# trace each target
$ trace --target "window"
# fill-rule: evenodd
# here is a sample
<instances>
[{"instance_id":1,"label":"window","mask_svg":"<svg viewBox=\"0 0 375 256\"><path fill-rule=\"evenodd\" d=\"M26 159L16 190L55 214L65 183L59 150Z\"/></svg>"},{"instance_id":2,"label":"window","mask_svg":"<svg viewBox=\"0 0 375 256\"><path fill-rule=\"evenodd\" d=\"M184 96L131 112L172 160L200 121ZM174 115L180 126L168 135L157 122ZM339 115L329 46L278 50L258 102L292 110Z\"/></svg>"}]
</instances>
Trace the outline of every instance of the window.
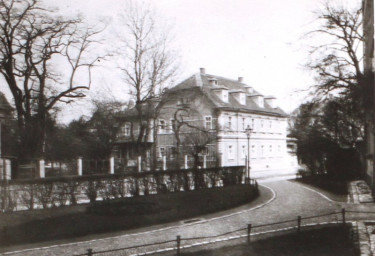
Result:
<instances>
[{"instance_id":1,"label":"window","mask_svg":"<svg viewBox=\"0 0 375 256\"><path fill-rule=\"evenodd\" d=\"M261 148L261 157L264 157L264 145L262 145Z\"/></svg>"},{"instance_id":2,"label":"window","mask_svg":"<svg viewBox=\"0 0 375 256\"><path fill-rule=\"evenodd\" d=\"M251 119L251 127L254 131L255 123L254 119Z\"/></svg>"},{"instance_id":3,"label":"window","mask_svg":"<svg viewBox=\"0 0 375 256\"><path fill-rule=\"evenodd\" d=\"M183 97L179 99L177 103L177 105L181 105L179 106L184 105L189 105L190 103L190 98L184 97Z\"/></svg>"},{"instance_id":4,"label":"window","mask_svg":"<svg viewBox=\"0 0 375 256\"><path fill-rule=\"evenodd\" d=\"M228 102L228 92L224 90L223 91L223 95L222 93L223 97L223 101L225 102Z\"/></svg>"},{"instance_id":5,"label":"window","mask_svg":"<svg viewBox=\"0 0 375 256\"><path fill-rule=\"evenodd\" d=\"M256 154L255 145L252 145L251 148L251 157L255 158L253 157L257 156L254 154Z\"/></svg>"},{"instance_id":6,"label":"window","mask_svg":"<svg viewBox=\"0 0 375 256\"><path fill-rule=\"evenodd\" d=\"M160 147L159 150L159 157L161 157L165 156L165 148L164 147Z\"/></svg>"},{"instance_id":7,"label":"window","mask_svg":"<svg viewBox=\"0 0 375 256\"><path fill-rule=\"evenodd\" d=\"M264 126L264 120L261 120L261 128L265 127Z\"/></svg>"},{"instance_id":8,"label":"window","mask_svg":"<svg viewBox=\"0 0 375 256\"><path fill-rule=\"evenodd\" d=\"M244 93L240 93L240 104L245 105L246 105L246 97Z\"/></svg>"},{"instance_id":9,"label":"window","mask_svg":"<svg viewBox=\"0 0 375 256\"><path fill-rule=\"evenodd\" d=\"M272 145L269 145L269 155L272 156L272 152L273 150Z\"/></svg>"},{"instance_id":10,"label":"window","mask_svg":"<svg viewBox=\"0 0 375 256\"><path fill-rule=\"evenodd\" d=\"M269 127L271 130L272 126L272 121L269 121Z\"/></svg>"},{"instance_id":11,"label":"window","mask_svg":"<svg viewBox=\"0 0 375 256\"><path fill-rule=\"evenodd\" d=\"M245 118L242 118L242 129L245 130Z\"/></svg>"},{"instance_id":12,"label":"window","mask_svg":"<svg viewBox=\"0 0 375 256\"><path fill-rule=\"evenodd\" d=\"M212 129L212 117L210 116L206 116L205 119L205 128L208 129Z\"/></svg>"},{"instance_id":13,"label":"window","mask_svg":"<svg viewBox=\"0 0 375 256\"><path fill-rule=\"evenodd\" d=\"M229 160L233 160L234 158L234 154L233 147L234 146L230 145L228 147L228 158Z\"/></svg>"},{"instance_id":14,"label":"window","mask_svg":"<svg viewBox=\"0 0 375 256\"><path fill-rule=\"evenodd\" d=\"M161 119L159 121L159 132L161 133L165 133L166 127L166 125L165 120Z\"/></svg>"},{"instance_id":15,"label":"window","mask_svg":"<svg viewBox=\"0 0 375 256\"><path fill-rule=\"evenodd\" d=\"M201 150L200 155L209 155L209 150L207 146L206 146Z\"/></svg>"},{"instance_id":16,"label":"window","mask_svg":"<svg viewBox=\"0 0 375 256\"><path fill-rule=\"evenodd\" d=\"M232 117L229 116L228 119L228 127L231 131L232 129Z\"/></svg>"},{"instance_id":17,"label":"window","mask_svg":"<svg viewBox=\"0 0 375 256\"><path fill-rule=\"evenodd\" d=\"M125 124L123 128L122 126L122 135L125 136L130 136L130 124Z\"/></svg>"}]
</instances>

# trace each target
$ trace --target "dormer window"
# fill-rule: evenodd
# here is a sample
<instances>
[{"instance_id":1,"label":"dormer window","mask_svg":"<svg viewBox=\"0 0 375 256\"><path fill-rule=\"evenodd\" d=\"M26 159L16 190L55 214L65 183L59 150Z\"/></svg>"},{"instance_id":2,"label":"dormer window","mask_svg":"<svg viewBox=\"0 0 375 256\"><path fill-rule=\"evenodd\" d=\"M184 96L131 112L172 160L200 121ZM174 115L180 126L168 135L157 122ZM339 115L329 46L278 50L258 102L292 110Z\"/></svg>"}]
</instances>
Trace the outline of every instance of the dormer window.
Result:
<instances>
[{"instance_id":1,"label":"dormer window","mask_svg":"<svg viewBox=\"0 0 375 256\"><path fill-rule=\"evenodd\" d=\"M264 98L265 103L271 107L272 108L277 108L276 103L276 98L272 96L268 96Z\"/></svg>"},{"instance_id":2,"label":"dormer window","mask_svg":"<svg viewBox=\"0 0 375 256\"><path fill-rule=\"evenodd\" d=\"M263 95L257 94L258 95L254 95L250 96L259 107L264 108L264 99Z\"/></svg>"},{"instance_id":3,"label":"dormer window","mask_svg":"<svg viewBox=\"0 0 375 256\"><path fill-rule=\"evenodd\" d=\"M228 89L224 86L216 86L210 89L213 90L218 98L223 101L223 102L228 103Z\"/></svg>"},{"instance_id":4,"label":"dormer window","mask_svg":"<svg viewBox=\"0 0 375 256\"><path fill-rule=\"evenodd\" d=\"M246 92L250 94L253 94L254 93L254 89L250 86L246 85L245 88Z\"/></svg>"},{"instance_id":5,"label":"dormer window","mask_svg":"<svg viewBox=\"0 0 375 256\"><path fill-rule=\"evenodd\" d=\"M244 91L240 90L231 90L230 92L236 100L238 102L242 105L246 105L246 96Z\"/></svg>"},{"instance_id":6,"label":"dormer window","mask_svg":"<svg viewBox=\"0 0 375 256\"><path fill-rule=\"evenodd\" d=\"M218 83L218 82L216 78L209 78L208 80L210 85L214 86L219 84Z\"/></svg>"},{"instance_id":7,"label":"dormer window","mask_svg":"<svg viewBox=\"0 0 375 256\"><path fill-rule=\"evenodd\" d=\"M224 102L228 102L228 91L224 90L222 92L222 98Z\"/></svg>"},{"instance_id":8,"label":"dormer window","mask_svg":"<svg viewBox=\"0 0 375 256\"><path fill-rule=\"evenodd\" d=\"M244 93L241 93L240 96L240 104L245 105L246 105L246 97Z\"/></svg>"}]
</instances>

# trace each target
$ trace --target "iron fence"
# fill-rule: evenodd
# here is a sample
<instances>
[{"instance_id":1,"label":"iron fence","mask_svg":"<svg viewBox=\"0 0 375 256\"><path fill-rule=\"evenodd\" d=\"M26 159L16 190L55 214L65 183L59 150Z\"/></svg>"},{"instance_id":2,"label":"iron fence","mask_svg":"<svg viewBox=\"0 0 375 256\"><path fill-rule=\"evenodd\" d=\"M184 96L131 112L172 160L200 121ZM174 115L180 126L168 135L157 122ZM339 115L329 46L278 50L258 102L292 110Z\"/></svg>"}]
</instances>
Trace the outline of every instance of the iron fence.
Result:
<instances>
[{"instance_id":1,"label":"iron fence","mask_svg":"<svg viewBox=\"0 0 375 256\"><path fill-rule=\"evenodd\" d=\"M97 174L78 176L72 176L52 177L29 179L5 180L0 180L0 205L3 211L10 211L41 208L49 208L82 203L93 202L97 200L109 200L119 198L164 193L230 186L244 183L245 168L241 166L228 167L201 169L174 170L134 173L106 174Z\"/></svg>"},{"instance_id":2,"label":"iron fence","mask_svg":"<svg viewBox=\"0 0 375 256\"><path fill-rule=\"evenodd\" d=\"M235 229L224 233L209 235L205 235L193 237L183 237L183 234L179 235L174 240L156 241L157 242L118 248L114 249L93 251L93 249L88 249L86 253L73 255L76 256L89 256L98 255L102 256L121 255L147 255L170 251L175 251L177 256L180 255L181 250L196 246L219 242L234 239L245 238L245 242L251 243L251 236L284 231L294 231L298 233L302 231L302 228L316 225L333 224L341 225L345 228L348 220L348 214L375 214L375 212L353 211L347 211L343 208L341 211L337 211L306 217L298 216L293 219L289 219L277 222L267 223L255 225L251 223L244 224L243 228ZM352 215L350 219L356 219Z\"/></svg>"}]
</instances>

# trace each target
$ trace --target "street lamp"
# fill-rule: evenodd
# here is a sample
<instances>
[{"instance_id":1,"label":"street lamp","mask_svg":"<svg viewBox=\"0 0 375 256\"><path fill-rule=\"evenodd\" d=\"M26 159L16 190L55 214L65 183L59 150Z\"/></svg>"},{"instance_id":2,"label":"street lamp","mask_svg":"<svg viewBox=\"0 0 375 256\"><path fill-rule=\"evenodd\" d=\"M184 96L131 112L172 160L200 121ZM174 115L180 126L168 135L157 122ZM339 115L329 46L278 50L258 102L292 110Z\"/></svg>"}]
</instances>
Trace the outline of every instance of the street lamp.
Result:
<instances>
[{"instance_id":1,"label":"street lamp","mask_svg":"<svg viewBox=\"0 0 375 256\"><path fill-rule=\"evenodd\" d=\"M249 125L248 125L246 129L245 130L246 136L247 134L248 148L247 163L247 167L246 182L244 183L250 184L250 168L251 170L250 165L250 139L252 131L252 127L251 129Z\"/></svg>"}]
</instances>

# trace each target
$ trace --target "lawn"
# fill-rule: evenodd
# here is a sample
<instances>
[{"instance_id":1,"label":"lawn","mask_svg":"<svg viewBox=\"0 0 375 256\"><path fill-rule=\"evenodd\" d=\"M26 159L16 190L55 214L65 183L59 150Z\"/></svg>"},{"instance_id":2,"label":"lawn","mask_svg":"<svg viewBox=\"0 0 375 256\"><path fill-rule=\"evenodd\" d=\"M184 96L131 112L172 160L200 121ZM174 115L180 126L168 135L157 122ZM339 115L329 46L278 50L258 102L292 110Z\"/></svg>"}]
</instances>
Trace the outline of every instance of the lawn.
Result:
<instances>
[{"instance_id":1,"label":"lawn","mask_svg":"<svg viewBox=\"0 0 375 256\"><path fill-rule=\"evenodd\" d=\"M358 250L354 248L352 243L349 237L350 229L348 226L344 232L342 227L324 227L326 228L316 229L301 232L299 236L295 233L289 234L253 241L249 245L245 242L237 245L191 252L182 252L181 256L190 256L194 255L207 256L251 256L275 256L273 255L282 256L329 256L333 255L348 256L358 255Z\"/></svg>"}]
</instances>

